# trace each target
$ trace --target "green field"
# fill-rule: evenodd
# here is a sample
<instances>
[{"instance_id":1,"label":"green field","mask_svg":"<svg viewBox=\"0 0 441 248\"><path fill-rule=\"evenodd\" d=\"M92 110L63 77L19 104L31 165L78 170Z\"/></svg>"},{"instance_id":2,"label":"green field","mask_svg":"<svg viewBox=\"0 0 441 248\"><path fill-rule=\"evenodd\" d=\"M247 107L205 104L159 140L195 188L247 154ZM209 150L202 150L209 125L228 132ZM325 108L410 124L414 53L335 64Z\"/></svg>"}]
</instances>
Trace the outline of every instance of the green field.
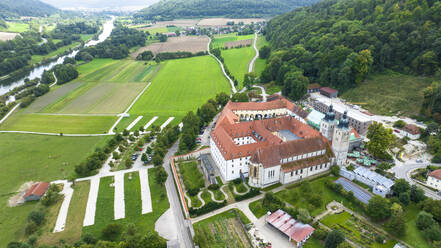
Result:
<instances>
[{"instance_id":1,"label":"green field","mask_svg":"<svg viewBox=\"0 0 441 248\"><path fill-rule=\"evenodd\" d=\"M0 31L11 32L18 33L25 32L29 30L29 24L20 22L6 22L8 26L7 28L0 28Z\"/></svg>"},{"instance_id":2,"label":"green field","mask_svg":"<svg viewBox=\"0 0 441 248\"><path fill-rule=\"evenodd\" d=\"M256 72L259 77L266 65L266 59L261 59L259 56L255 62L254 68L254 72ZM257 47L259 50L264 46L270 46L270 43L266 40L264 36L260 35L259 34L257 41Z\"/></svg>"},{"instance_id":3,"label":"green field","mask_svg":"<svg viewBox=\"0 0 441 248\"><path fill-rule=\"evenodd\" d=\"M236 78L239 83L239 88L243 87L244 76L247 72L248 74L249 64L255 55L255 51L254 51L253 47L247 47L243 48L235 48L226 50L222 50L221 54L224 59L224 63L232 75Z\"/></svg>"},{"instance_id":4,"label":"green field","mask_svg":"<svg viewBox=\"0 0 441 248\"><path fill-rule=\"evenodd\" d=\"M43 60L48 59L62 55L67 51L70 49L72 49L79 46L80 44L80 42L73 42L72 44L58 48L58 49L49 53L45 55L32 55L31 62L31 64L34 64L41 63Z\"/></svg>"},{"instance_id":5,"label":"green field","mask_svg":"<svg viewBox=\"0 0 441 248\"><path fill-rule=\"evenodd\" d=\"M158 27L154 28L149 28L145 30L148 31L151 35L155 35L157 33L165 33L169 32L167 28L165 27Z\"/></svg>"},{"instance_id":6,"label":"green field","mask_svg":"<svg viewBox=\"0 0 441 248\"><path fill-rule=\"evenodd\" d=\"M113 220L113 209L114 189L108 185L112 182L112 178L105 178L105 182L101 179L97 203L97 213L95 217L95 225L89 226L83 228L83 233L91 233L97 237L99 237L103 228L108 224L113 223L117 223L125 226L130 223L132 223L136 225L138 233L145 233L150 231L154 231L156 221L169 207L165 186L156 184L155 180L154 169L149 169L148 171L149 183L152 201L153 212L142 215L141 210L140 185L138 173L132 173L132 179L129 181L127 173L125 176L125 198L126 214L125 219Z\"/></svg>"},{"instance_id":7,"label":"green field","mask_svg":"<svg viewBox=\"0 0 441 248\"><path fill-rule=\"evenodd\" d=\"M254 39L254 34L248 35L237 35L237 33L231 33L229 34L215 35L211 45L212 48L219 48L217 47L223 48L225 43L228 42L240 40L243 40Z\"/></svg>"},{"instance_id":8,"label":"green field","mask_svg":"<svg viewBox=\"0 0 441 248\"><path fill-rule=\"evenodd\" d=\"M94 35L95 34L81 34L80 36L82 41L86 42L90 40Z\"/></svg>"},{"instance_id":9,"label":"green field","mask_svg":"<svg viewBox=\"0 0 441 248\"><path fill-rule=\"evenodd\" d=\"M7 201L22 184L29 181L49 181L66 178L72 174L75 165L87 157L97 146L103 146L107 138L105 137L69 137L47 136L23 134L12 134L0 133L0 155L2 159L0 166L2 173L0 173L0 213L0 247L6 247L7 243L15 239L22 237L27 215L35 207L35 203L24 204L22 206L11 208L7 206Z\"/></svg>"},{"instance_id":10,"label":"green field","mask_svg":"<svg viewBox=\"0 0 441 248\"><path fill-rule=\"evenodd\" d=\"M106 133L112 125L117 120L117 116L113 116L71 115L58 115L36 114L24 114L20 112L8 118L0 127L1 130L12 131L30 131L34 132L57 133L73 134Z\"/></svg>"},{"instance_id":11,"label":"green field","mask_svg":"<svg viewBox=\"0 0 441 248\"><path fill-rule=\"evenodd\" d=\"M234 211L237 211L239 217L244 224L250 223L249 221L241 211L237 209L233 209L216 215L194 224L195 235L194 240L201 248L214 247L252 247L246 235L245 231L242 227Z\"/></svg>"},{"instance_id":12,"label":"green field","mask_svg":"<svg viewBox=\"0 0 441 248\"><path fill-rule=\"evenodd\" d=\"M357 87L346 91L341 97L350 102L358 105L368 110L372 113L382 115L406 115L408 116L419 113L423 100L423 90L431 84L431 79L426 77L406 75L390 71L384 73L372 75L367 80Z\"/></svg>"},{"instance_id":13,"label":"green field","mask_svg":"<svg viewBox=\"0 0 441 248\"><path fill-rule=\"evenodd\" d=\"M230 86L222 74L218 64L211 56L201 56L163 62L159 71L153 79L150 86L134 105L129 112L131 115L170 117L177 117L173 122L178 122L188 111L195 110L209 99L214 97L218 92L230 92Z\"/></svg>"}]
</instances>

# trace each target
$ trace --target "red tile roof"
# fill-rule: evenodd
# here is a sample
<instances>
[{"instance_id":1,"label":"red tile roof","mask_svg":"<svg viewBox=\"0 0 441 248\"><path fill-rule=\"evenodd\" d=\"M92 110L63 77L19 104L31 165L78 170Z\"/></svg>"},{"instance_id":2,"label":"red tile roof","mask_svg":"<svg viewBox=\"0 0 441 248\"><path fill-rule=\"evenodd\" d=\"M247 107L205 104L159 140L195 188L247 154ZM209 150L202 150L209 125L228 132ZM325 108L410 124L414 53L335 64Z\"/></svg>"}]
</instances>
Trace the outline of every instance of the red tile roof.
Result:
<instances>
[{"instance_id":1,"label":"red tile roof","mask_svg":"<svg viewBox=\"0 0 441 248\"><path fill-rule=\"evenodd\" d=\"M429 176L433 177L437 179L441 180L441 169L437 169L439 170L435 170L430 173Z\"/></svg>"},{"instance_id":2,"label":"red tile roof","mask_svg":"<svg viewBox=\"0 0 441 248\"><path fill-rule=\"evenodd\" d=\"M319 90L325 92L329 94L333 94L338 93L338 90L328 87L323 87Z\"/></svg>"},{"instance_id":3,"label":"red tile roof","mask_svg":"<svg viewBox=\"0 0 441 248\"><path fill-rule=\"evenodd\" d=\"M24 197L27 197L32 195L43 196L49 187L50 183L46 182L38 182L40 183L36 183L33 185L31 187L25 194Z\"/></svg>"},{"instance_id":4,"label":"red tile roof","mask_svg":"<svg viewBox=\"0 0 441 248\"><path fill-rule=\"evenodd\" d=\"M299 222L294 219L288 214L282 210L279 209L266 218L266 222L270 224L298 243L303 241L313 233L315 229L310 225Z\"/></svg>"},{"instance_id":5,"label":"red tile roof","mask_svg":"<svg viewBox=\"0 0 441 248\"><path fill-rule=\"evenodd\" d=\"M321 87L320 84L316 83L312 83L314 84L309 84L308 87L308 89L316 89Z\"/></svg>"},{"instance_id":6,"label":"red tile roof","mask_svg":"<svg viewBox=\"0 0 441 248\"><path fill-rule=\"evenodd\" d=\"M404 131L413 135L420 134L420 130L418 126L411 124L407 124L403 127L403 131Z\"/></svg>"}]
</instances>

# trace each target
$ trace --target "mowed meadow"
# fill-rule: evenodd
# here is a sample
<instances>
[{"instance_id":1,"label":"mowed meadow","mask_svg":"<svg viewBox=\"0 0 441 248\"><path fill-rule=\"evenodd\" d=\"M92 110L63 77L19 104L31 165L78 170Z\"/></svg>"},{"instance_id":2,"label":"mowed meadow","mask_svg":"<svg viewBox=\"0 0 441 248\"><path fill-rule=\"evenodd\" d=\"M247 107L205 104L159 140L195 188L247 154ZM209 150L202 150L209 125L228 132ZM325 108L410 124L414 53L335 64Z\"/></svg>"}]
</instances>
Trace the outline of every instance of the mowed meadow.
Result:
<instances>
[{"instance_id":1,"label":"mowed meadow","mask_svg":"<svg viewBox=\"0 0 441 248\"><path fill-rule=\"evenodd\" d=\"M74 173L74 166L93 152L96 147L102 147L109 137L67 137L21 134L0 133L0 156L3 160L0 164L0 199L0 211L3 213L0 216L0 246L5 248L9 241L20 239L23 235L27 216L36 206L35 202L12 208L7 206L8 199L13 196L23 183L31 181L50 181L67 178Z\"/></svg>"},{"instance_id":2,"label":"mowed meadow","mask_svg":"<svg viewBox=\"0 0 441 248\"><path fill-rule=\"evenodd\" d=\"M29 131L55 133L77 133L81 134L94 133L106 133L117 119L117 114L124 112L135 98L146 86L157 66L138 61L128 60L96 59L89 63L78 66L79 76L75 81L60 86L56 86L47 94L39 98L28 107L17 112L0 126L0 130Z\"/></svg>"}]
</instances>

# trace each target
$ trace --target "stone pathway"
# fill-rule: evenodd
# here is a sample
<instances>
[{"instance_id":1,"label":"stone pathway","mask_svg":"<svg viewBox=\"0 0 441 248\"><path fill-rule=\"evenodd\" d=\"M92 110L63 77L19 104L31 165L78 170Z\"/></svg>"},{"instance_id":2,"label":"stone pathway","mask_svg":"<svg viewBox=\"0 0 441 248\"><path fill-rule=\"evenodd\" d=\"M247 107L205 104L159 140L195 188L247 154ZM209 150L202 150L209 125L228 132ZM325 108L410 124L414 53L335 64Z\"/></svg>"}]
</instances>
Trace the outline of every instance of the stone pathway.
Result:
<instances>
[{"instance_id":1,"label":"stone pathway","mask_svg":"<svg viewBox=\"0 0 441 248\"><path fill-rule=\"evenodd\" d=\"M243 183L244 185L247 190L246 191L241 193L239 192L237 192L236 185L233 185L233 188L234 194L239 195L243 195L247 194L250 190L249 186L244 182Z\"/></svg>"},{"instance_id":2,"label":"stone pathway","mask_svg":"<svg viewBox=\"0 0 441 248\"><path fill-rule=\"evenodd\" d=\"M223 200L219 200L215 199L214 193L210 190L207 190L208 192L211 196L211 200L218 203L222 203L225 199Z\"/></svg>"},{"instance_id":3,"label":"stone pathway","mask_svg":"<svg viewBox=\"0 0 441 248\"><path fill-rule=\"evenodd\" d=\"M58 180L60 181L55 181L51 183L54 184L64 184L63 189L63 190L59 193L64 195L64 198L61 206L59 211L55 226L53 231L54 233L63 231L65 228L66 221L70 202L73 194L72 183L67 181L68 180Z\"/></svg>"},{"instance_id":4,"label":"stone pathway","mask_svg":"<svg viewBox=\"0 0 441 248\"><path fill-rule=\"evenodd\" d=\"M133 128L143 117L144 116L138 116L133 122L129 124L129 126L125 129L129 130Z\"/></svg>"},{"instance_id":5,"label":"stone pathway","mask_svg":"<svg viewBox=\"0 0 441 248\"><path fill-rule=\"evenodd\" d=\"M147 168L143 168L139 170L140 184L141 190L142 210L142 214L144 214L152 212L152 204L150 191L148 179L148 170Z\"/></svg>"},{"instance_id":6,"label":"stone pathway","mask_svg":"<svg viewBox=\"0 0 441 248\"><path fill-rule=\"evenodd\" d=\"M144 130L147 130L149 126L150 127L153 123L153 122L157 120L158 118L158 116L154 116L144 127Z\"/></svg>"},{"instance_id":7,"label":"stone pathway","mask_svg":"<svg viewBox=\"0 0 441 248\"><path fill-rule=\"evenodd\" d=\"M95 177L90 180L90 188L87 205L86 207L86 211L83 223L83 226L87 226L94 225L95 221L96 204L97 200L99 187L100 181L100 177Z\"/></svg>"},{"instance_id":8,"label":"stone pathway","mask_svg":"<svg viewBox=\"0 0 441 248\"><path fill-rule=\"evenodd\" d=\"M200 191L197 196L198 198L201 202L202 203L201 206L200 206L194 209L197 209L202 208L205 204L205 202L201 196L203 192L204 191Z\"/></svg>"},{"instance_id":9,"label":"stone pathway","mask_svg":"<svg viewBox=\"0 0 441 248\"><path fill-rule=\"evenodd\" d=\"M114 218L115 220L125 218L125 207L124 186L124 173L119 173L114 176Z\"/></svg>"}]
</instances>

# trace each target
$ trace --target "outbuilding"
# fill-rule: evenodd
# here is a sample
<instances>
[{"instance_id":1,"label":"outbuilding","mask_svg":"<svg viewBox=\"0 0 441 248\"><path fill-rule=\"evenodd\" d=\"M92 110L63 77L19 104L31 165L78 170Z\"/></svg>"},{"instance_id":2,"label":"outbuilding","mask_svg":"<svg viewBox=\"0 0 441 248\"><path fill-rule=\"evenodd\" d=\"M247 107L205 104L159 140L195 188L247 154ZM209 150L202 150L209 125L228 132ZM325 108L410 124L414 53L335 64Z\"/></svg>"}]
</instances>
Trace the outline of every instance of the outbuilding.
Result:
<instances>
[{"instance_id":1,"label":"outbuilding","mask_svg":"<svg viewBox=\"0 0 441 248\"><path fill-rule=\"evenodd\" d=\"M420 128L418 126L411 124L407 124L402 128L402 132L401 133L405 136L413 140L421 138L420 137L420 133L421 135Z\"/></svg>"},{"instance_id":2,"label":"outbuilding","mask_svg":"<svg viewBox=\"0 0 441 248\"><path fill-rule=\"evenodd\" d=\"M320 89L320 94L326 96L330 98L334 98L338 96L338 90L328 87L323 87L321 88Z\"/></svg>"},{"instance_id":3,"label":"outbuilding","mask_svg":"<svg viewBox=\"0 0 441 248\"><path fill-rule=\"evenodd\" d=\"M26 192L23 197L26 203L27 201L40 200L42 196L43 197L47 190L48 190L50 183L46 182L40 182L32 185L30 189L27 191Z\"/></svg>"}]
</instances>

